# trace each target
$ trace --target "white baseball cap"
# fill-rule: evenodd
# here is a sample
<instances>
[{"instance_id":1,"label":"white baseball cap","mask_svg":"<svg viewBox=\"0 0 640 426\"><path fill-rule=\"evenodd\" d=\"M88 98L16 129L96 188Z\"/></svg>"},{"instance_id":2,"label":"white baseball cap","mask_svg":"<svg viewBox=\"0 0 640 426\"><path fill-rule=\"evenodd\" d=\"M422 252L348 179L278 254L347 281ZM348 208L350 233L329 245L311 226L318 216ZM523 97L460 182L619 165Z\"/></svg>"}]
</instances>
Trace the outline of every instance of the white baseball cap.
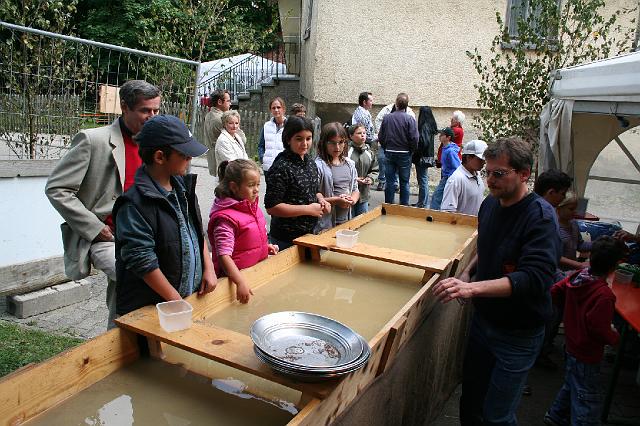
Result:
<instances>
[{"instance_id":1,"label":"white baseball cap","mask_svg":"<svg viewBox=\"0 0 640 426\"><path fill-rule=\"evenodd\" d=\"M484 152L488 146L484 141L480 140L472 140L465 144L462 153L464 155L474 155L483 160L485 160L484 156Z\"/></svg>"}]
</instances>

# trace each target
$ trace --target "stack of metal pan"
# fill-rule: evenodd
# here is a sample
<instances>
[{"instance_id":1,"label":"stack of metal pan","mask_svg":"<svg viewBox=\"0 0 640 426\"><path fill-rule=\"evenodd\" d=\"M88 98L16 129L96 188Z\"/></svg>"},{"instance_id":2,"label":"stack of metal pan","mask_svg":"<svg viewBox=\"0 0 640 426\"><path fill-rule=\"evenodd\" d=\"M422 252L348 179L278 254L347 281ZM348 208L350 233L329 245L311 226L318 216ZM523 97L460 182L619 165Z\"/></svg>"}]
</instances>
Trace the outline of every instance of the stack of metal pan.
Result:
<instances>
[{"instance_id":1,"label":"stack of metal pan","mask_svg":"<svg viewBox=\"0 0 640 426\"><path fill-rule=\"evenodd\" d=\"M277 372L302 381L317 381L334 378L356 371L366 363L370 355L370 348L364 339L348 327L332 319L314 314L299 312L286 311L270 314L259 318L251 327L251 335L256 356Z\"/></svg>"}]
</instances>

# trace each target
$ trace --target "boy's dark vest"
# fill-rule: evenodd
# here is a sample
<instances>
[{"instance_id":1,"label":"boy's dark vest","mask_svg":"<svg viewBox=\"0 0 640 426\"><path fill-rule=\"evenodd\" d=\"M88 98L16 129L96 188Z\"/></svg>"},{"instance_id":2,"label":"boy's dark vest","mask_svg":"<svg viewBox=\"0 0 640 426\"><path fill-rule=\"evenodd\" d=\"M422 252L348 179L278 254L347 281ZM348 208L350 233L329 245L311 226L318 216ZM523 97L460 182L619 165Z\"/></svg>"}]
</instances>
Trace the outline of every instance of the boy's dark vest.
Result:
<instances>
[{"instance_id":1,"label":"boy's dark vest","mask_svg":"<svg viewBox=\"0 0 640 426\"><path fill-rule=\"evenodd\" d=\"M151 227L155 243L155 251L160 269L172 286L178 290L182 274L181 239L178 218L172 205L157 189L142 166L136 173L135 184L120 197L116 200L113 210L113 220L116 224L117 214L121 206L126 202L131 202ZM120 244L116 239L116 274L117 278L116 297L116 311L118 315L123 315L144 306L165 301L140 278L126 268L120 256ZM189 212L197 233L202 264L202 248L204 242L200 212L195 193L196 175L187 175L183 178L177 177L184 183ZM196 288L201 283L195 283Z\"/></svg>"}]
</instances>

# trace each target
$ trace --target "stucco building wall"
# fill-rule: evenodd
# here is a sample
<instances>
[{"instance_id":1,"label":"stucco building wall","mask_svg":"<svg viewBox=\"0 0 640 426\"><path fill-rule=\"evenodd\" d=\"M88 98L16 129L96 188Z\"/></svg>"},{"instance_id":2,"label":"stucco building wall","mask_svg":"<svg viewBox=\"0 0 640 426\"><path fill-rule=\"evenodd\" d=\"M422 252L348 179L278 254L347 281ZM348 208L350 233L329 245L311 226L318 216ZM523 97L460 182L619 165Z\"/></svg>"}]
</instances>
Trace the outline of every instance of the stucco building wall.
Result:
<instances>
[{"instance_id":1,"label":"stucco building wall","mask_svg":"<svg viewBox=\"0 0 640 426\"><path fill-rule=\"evenodd\" d=\"M347 121L356 106L358 93L369 90L374 96L373 116L386 104L393 102L397 94L402 91L408 93L411 106L417 111L420 105L432 106L439 126L446 125L453 110L460 109L466 114L465 141L475 138L475 131L472 127L473 115L478 112L476 103L477 93L474 87L480 80L466 52L478 47L481 55L489 56L491 43L498 30L495 16L497 11L505 18L508 6L508 0L451 0L447 2L416 0L352 0L347 2L336 0L279 0L281 17L284 9L299 6L300 38L302 59L300 91L306 101L310 114L317 114L324 121ZM638 6L636 0L609 0L604 11L605 17L621 8ZM626 21L638 16L636 12L626 17ZM310 25L310 34L305 38L304 32ZM309 25L309 7L312 3L311 20Z\"/></svg>"}]
</instances>

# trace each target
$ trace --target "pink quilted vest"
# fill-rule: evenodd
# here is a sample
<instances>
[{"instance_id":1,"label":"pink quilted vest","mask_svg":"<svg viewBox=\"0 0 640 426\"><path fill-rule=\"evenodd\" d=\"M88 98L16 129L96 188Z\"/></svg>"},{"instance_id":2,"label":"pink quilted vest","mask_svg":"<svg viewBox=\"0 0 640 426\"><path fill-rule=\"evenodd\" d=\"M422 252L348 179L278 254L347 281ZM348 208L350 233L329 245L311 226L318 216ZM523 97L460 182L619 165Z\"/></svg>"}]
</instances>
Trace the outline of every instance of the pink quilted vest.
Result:
<instances>
[{"instance_id":1,"label":"pink quilted vest","mask_svg":"<svg viewBox=\"0 0 640 426\"><path fill-rule=\"evenodd\" d=\"M264 259L268 257L268 241L266 231L266 222L262 211L258 205L258 200L251 204L248 200L244 200L226 208L212 212L210 216L210 223L212 223L218 218L223 217L229 220L234 224L235 232L235 237L234 250L232 254L232 258L238 269L244 269L252 266ZM218 277L225 276L219 263L217 253L214 246L212 256L216 274ZM209 238L212 243L215 241L212 234L213 228L209 225Z\"/></svg>"}]
</instances>

